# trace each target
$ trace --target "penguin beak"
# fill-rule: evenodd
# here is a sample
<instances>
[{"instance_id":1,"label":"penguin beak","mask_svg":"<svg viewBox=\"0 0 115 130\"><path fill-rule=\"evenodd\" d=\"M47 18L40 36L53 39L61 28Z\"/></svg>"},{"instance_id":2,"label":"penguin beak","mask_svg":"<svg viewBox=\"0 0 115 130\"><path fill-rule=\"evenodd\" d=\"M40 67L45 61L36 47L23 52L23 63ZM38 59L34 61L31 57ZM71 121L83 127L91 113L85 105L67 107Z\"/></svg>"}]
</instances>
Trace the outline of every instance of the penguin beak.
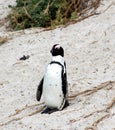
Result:
<instances>
[{"instance_id":1,"label":"penguin beak","mask_svg":"<svg viewBox=\"0 0 115 130\"><path fill-rule=\"evenodd\" d=\"M50 51L51 55L53 53L53 49L51 49Z\"/></svg>"}]
</instances>

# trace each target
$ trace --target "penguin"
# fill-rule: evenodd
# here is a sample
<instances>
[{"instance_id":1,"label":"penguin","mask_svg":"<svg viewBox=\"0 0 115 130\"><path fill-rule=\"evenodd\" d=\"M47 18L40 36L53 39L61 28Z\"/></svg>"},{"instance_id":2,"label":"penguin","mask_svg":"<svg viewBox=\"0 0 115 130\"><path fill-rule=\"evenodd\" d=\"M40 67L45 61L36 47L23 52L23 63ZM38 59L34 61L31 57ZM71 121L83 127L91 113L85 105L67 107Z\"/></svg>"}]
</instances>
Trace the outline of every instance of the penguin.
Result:
<instances>
[{"instance_id":1,"label":"penguin","mask_svg":"<svg viewBox=\"0 0 115 130\"><path fill-rule=\"evenodd\" d=\"M50 52L51 52L52 58L51 62L50 62L46 68L45 73L43 77L38 86L36 96L37 101L40 101L42 94L45 104L47 107L42 113L42 114L45 113L51 114L53 112L62 110L69 105L67 98L68 92L67 71L66 73L66 62L64 60L64 50L61 46L60 44L54 44L52 48Z\"/></svg>"}]
</instances>

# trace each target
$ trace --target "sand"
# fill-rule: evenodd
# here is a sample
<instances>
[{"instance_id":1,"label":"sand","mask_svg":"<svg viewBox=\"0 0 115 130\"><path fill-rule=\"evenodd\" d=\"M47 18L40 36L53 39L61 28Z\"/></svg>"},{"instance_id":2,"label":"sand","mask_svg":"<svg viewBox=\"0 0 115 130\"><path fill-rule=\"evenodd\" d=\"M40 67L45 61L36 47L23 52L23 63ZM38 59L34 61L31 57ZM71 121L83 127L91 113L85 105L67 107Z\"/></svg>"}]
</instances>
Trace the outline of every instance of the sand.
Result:
<instances>
[{"instance_id":1,"label":"sand","mask_svg":"<svg viewBox=\"0 0 115 130\"><path fill-rule=\"evenodd\" d=\"M115 130L115 62L115 0L103 0L100 6L97 10L100 14L88 18L78 23L48 31L43 31L43 29L37 28L28 29L19 31L7 31L6 24L2 22L0 28L0 37L6 41L0 43L0 129L3 130L71 130ZM54 44L59 43L64 47L65 53L65 58L67 66L68 79L69 87L68 89L69 93L69 97L68 97L70 105L62 111L59 111L52 114L41 114L41 112L45 106L43 99L39 102L36 101L36 94L37 86L42 77L44 73L45 68L51 59L50 50ZM8 14L10 10L7 6L11 4L15 5L15 0L6 0L4 1L0 0L0 20L3 21ZM30 55L29 59L22 61L18 60L24 55Z\"/></svg>"}]
</instances>

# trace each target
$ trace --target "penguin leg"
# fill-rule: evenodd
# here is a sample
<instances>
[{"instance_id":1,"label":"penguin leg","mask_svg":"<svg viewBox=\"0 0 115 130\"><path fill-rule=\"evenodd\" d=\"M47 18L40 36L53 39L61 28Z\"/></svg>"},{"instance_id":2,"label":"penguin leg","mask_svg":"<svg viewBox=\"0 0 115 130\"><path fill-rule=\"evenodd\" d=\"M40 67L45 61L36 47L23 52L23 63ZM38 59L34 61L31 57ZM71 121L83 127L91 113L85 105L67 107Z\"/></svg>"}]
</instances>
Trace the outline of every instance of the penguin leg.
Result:
<instances>
[{"instance_id":1,"label":"penguin leg","mask_svg":"<svg viewBox=\"0 0 115 130\"><path fill-rule=\"evenodd\" d=\"M56 108L53 109L47 108L40 113L42 114L50 114L57 111L59 110Z\"/></svg>"}]
</instances>

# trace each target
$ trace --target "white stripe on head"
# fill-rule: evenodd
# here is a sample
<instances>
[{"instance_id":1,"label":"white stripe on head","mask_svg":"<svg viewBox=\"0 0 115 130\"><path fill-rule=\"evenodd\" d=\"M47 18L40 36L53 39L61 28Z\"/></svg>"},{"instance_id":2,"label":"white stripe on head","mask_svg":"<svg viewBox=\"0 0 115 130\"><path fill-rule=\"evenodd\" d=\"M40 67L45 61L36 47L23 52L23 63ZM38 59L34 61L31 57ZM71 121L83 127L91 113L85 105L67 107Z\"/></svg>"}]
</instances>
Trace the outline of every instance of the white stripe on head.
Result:
<instances>
[{"instance_id":1,"label":"white stripe on head","mask_svg":"<svg viewBox=\"0 0 115 130\"><path fill-rule=\"evenodd\" d=\"M58 50L61 46L59 44L55 46L55 50L57 48Z\"/></svg>"}]
</instances>

